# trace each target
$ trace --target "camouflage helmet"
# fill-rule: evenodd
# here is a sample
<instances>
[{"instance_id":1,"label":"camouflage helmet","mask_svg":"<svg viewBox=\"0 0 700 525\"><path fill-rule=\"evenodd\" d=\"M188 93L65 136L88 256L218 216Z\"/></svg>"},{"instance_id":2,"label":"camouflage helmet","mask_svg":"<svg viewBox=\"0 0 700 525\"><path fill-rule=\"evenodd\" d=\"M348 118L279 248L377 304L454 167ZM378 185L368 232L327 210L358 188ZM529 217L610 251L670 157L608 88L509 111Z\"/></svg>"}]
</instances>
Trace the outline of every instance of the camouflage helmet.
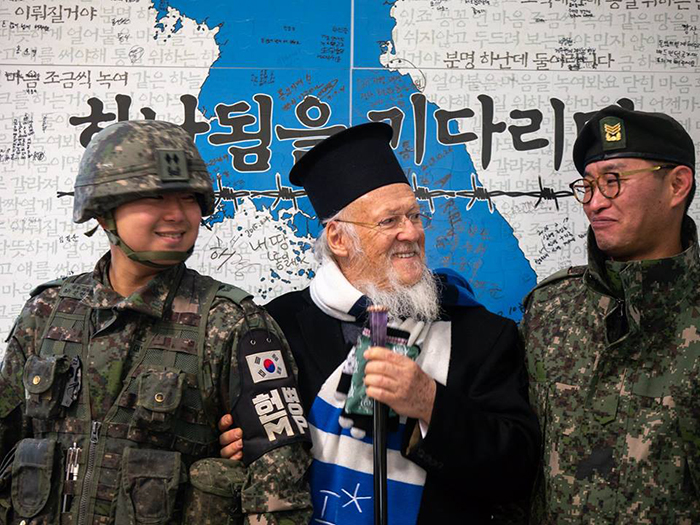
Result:
<instances>
[{"instance_id":1,"label":"camouflage helmet","mask_svg":"<svg viewBox=\"0 0 700 525\"><path fill-rule=\"evenodd\" d=\"M79 224L95 217L105 217L108 212L125 203L167 192L192 192L198 194L203 217L214 212L214 195L211 180L205 164L192 139L183 128L173 123L151 120L121 121L109 126L93 136L82 157L74 189L74 201L73 220Z\"/></svg>"}]
</instances>

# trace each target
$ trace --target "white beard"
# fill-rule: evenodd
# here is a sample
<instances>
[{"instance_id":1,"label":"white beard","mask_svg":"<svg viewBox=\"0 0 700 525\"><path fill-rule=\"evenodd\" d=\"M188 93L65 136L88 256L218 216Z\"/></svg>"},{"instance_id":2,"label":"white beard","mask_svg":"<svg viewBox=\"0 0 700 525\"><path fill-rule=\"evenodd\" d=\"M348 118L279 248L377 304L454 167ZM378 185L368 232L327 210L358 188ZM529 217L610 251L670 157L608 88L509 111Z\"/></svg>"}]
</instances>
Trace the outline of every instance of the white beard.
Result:
<instances>
[{"instance_id":1,"label":"white beard","mask_svg":"<svg viewBox=\"0 0 700 525\"><path fill-rule=\"evenodd\" d=\"M405 285L401 283L394 272L389 272L389 290L379 290L374 284L366 282L358 283L358 288L376 305L381 305L389 308L389 317L396 320L409 318L426 322L435 321L440 316L439 294L436 278L428 268L424 267L421 278L415 285Z\"/></svg>"}]
</instances>

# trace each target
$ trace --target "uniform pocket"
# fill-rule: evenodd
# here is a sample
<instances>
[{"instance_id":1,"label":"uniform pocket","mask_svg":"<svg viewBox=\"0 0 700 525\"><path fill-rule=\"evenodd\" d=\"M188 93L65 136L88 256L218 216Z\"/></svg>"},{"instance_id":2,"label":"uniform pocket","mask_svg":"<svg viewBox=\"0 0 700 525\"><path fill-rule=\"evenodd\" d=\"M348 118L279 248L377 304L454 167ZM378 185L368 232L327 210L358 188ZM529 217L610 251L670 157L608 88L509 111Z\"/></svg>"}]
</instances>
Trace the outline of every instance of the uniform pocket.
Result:
<instances>
[{"instance_id":1,"label":"uniform pocket","mask_svg":"<svg viewBox=\"0 0 700 525\"><path fill-rule=\"evenodd\" d=\"M126 448L122 460L122 480L118 497L116 525L139 524L158 525L167 523L174 518L178 492L183 471L180 453L171 451Z\"/></svg>"},{"instance_id":2,"label":"uniform pocket","mask_svg":"<svg viewBox=\"0 0 700 525\"><path fill-rule=\"evenodd\" d=\"M185 378L185 374L177 371L159 370L150 370L141 374L138 379L138 391L135 410L133 415L134 421L137 426L157 431L168 431L178 414L182 398Z\"/></svg>"},{"instance_id":3,"label":"uniform pocket","mask_svg":"<svg viewBox=\"0 0 700 525\"><path fill-rule=\"evenodd\" d=\"M16 451L12 469L12 505L16 516L30 518L36 517L40 514L52 522L56 514L58 501L62 490L62 478L60 474L60 452L56 441L52 439L24 439L19 444Z\"/></svg>"},{"instance_id":4,"label":"uniform pocket","mask_svg":"<svg viewBox=\"0 0 700 525\"><path fill-rule=\"evenodd\" d=\"M189 484L185 498L184 517L184 523L188 524L211 523L219 523L223 525L239 525L243 523L243 519L240 496L242 487L246 477L246 470L242 462L220 458L208 458L196 462L191 465L189 472Z\"/></svg>"},{"instance_id":5,"label":"uniform pocket","mask_svg":"<svg viewBox=\"0 0 700 525\"><path fill-rule=\"evenodd\" d=\"M695 406L696 400L692 400L676 387L675 371L657 375L643 370L635 375L630 386L629 417L622 456L627 468L624 477L620 480L623 487L633 487L638 496L627 494L630 505L634 504L635 516L639 522L656 523L685 523L696 523L700 505L691 487L688 450L684 447L683 432L683 416L688 407ZM641 494L654 494L653 498L643 498Z\"/></svg>"},{"instance_id":6,"label":"uniform pocket","mask_svg":"<svg viewBox=\"0 0 700 525\"><path fill-rule=\"evenodd\" d=\"M63 407L61 403L70 365L69 359L65 355L45 357L31 355L25 364L23 376L23 382L26 394L26 416L41 419L53 419L61 416Z\"/></svg>"}]
</instances>

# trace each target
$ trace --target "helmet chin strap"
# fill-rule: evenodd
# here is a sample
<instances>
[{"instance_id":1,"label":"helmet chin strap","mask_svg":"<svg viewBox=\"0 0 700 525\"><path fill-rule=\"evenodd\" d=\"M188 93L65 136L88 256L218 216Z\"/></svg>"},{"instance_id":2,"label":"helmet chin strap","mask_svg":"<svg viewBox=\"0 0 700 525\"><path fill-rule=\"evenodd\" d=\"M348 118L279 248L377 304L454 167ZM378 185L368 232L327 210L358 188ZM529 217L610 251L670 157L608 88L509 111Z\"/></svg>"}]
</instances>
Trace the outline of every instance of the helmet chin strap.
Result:
<instances>
[{"instance_id":1,"label":"helmet chin strap","mask_svg":"<svg viewBox=\"0 0 700 525\"><path fill-rule=\"evenodd\" d=\"M105 231L111 244L118 246L128 258L149 267L157 269L167 269L178 263L186 260L193 253L194 245L186 252L178 251L142 251L138 252L129 247L118 235L116 227L116 222L111 211L105 214L104 220L106 224ZM165 261L177 261L173 264L159 264L154 261Z\"/></svg>"}]
</instances>

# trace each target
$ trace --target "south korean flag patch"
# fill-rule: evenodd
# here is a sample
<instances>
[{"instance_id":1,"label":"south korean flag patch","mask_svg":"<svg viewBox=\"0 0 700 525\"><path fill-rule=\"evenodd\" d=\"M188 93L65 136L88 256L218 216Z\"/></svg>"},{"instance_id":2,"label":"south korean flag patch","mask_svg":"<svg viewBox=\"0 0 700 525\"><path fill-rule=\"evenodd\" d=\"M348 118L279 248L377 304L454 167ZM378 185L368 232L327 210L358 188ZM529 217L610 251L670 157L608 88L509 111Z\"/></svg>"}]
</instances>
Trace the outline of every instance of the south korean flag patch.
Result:
<instances>
[{"instance_id":1,"label":"south korean flag patch","mask_svg":"<svg viewBox=\"0 0 700 525\"><path fill-rule=\"evenodd\" d=\"M288 374L281 351L277 350L262 352L246 356L246 359L253 383L278 379L287 378Z\"/></svg>"},{"instance_id":2,"label":"south korean flag patch","mask_svg":"<svg viewBox=\"0 0 700 525\"><path fill-rule=\"evenodd\" d=\"M238 348L238 365L239 373L231 377L231 392L238 392L232 403L232 414L235 424L244 429L245 437L243 444L243 463L247 466L269 450L297 442L303 443L310 447L310 438L309 425L306 419L299 395L290 355L277 335L267 329L255 328L241 335Z\"/></svg>"}]
</instances>

